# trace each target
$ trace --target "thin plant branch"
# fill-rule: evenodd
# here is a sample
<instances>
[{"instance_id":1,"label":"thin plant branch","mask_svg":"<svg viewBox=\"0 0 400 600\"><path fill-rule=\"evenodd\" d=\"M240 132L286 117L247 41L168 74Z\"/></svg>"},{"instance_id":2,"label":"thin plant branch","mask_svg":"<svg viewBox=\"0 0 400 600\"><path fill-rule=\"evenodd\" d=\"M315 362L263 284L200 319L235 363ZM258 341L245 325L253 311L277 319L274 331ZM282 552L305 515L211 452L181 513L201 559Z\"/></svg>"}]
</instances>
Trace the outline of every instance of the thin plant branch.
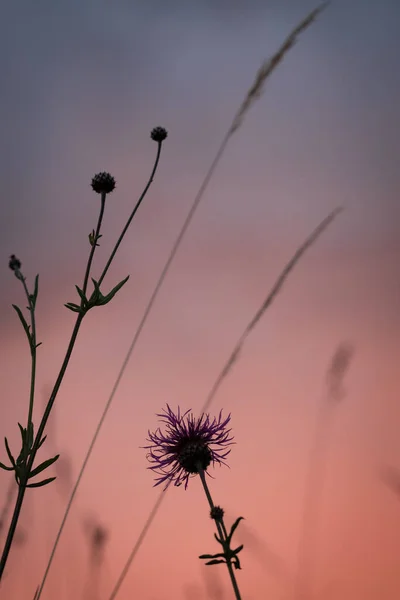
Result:
<instances>
[{"instance_id":1,"label":"thin plant branch","mask_svg":"<svg viewBox=\"0 0 400 600\"><path fill-rule=\"evenodd\" d=\"M236 600L241 600L241 596L232 565L232 562L228 553L225 558L227 567L231 581L235 596ZM205 494L211 511L215 510L215 506L205 477L205 473L200 464L198 471ZM228 540L228 534L224 522L223 517L214 520L217 528L220 540L226 543Z\"/></svg>"}]
</instances>

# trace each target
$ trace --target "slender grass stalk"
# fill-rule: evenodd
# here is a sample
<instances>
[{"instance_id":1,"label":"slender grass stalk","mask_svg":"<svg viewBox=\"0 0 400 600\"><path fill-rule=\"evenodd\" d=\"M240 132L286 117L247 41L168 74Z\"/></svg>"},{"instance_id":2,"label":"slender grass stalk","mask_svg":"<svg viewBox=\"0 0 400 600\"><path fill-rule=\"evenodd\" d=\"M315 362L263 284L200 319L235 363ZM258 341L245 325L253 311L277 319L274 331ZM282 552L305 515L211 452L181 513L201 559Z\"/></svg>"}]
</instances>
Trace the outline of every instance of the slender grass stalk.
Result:
<instances>
[{"instance_id":1,"label":"slender grass stalk","mask_svg":"<svg viewBox=\"0 0 400 600\"><path fill-rule=\"evenodd\" d=\"M300 536L297 553L297 572L295 584L295 599L300 600L310 600L313 595L313 579L316 555L316 547L323 491L326 478L327 463L331 443L332 429L338 401L342 400L345 396L343 385L343 379L349 367L353 352L352 346L346 344L340 344L334 355L327 376L327 387L326 394L318 404L318 408L312 445L309 453L304 497Z\"/></svg>"},{"instance_id":2,"label":"slender grass stalk","mask_svg":"<svg viewBox=\"0 0 400 600\"><path fill-rule=\"evenodd\" d=\"M171 480L165 490L161 492L148 517L137 540L123 569L109 597L109 600L115 600L123 582L128 574L131 565L143 542L165 497L165 493L171 484Z\"/></svg>"},{"instance_id":3,"label":"slender grass stalk","mask_svg":"<svg viewBox=\"0 0 400 600\"><path fill-rule=\"evenodd\" d=\"M45 428L56 398L58 392L66 372L77 338L85 313L79 312L72 332L65 356L45 410L33 443L31 452L26 464L26 475L20 484L12 518L0 562L0 582L3 575L12 544L24 499L27 483L37 452L42 441ZM128 228L153 180L159 161L162 142L157 140L158 144L156 159L148 182L144 190L136 204L122 232L101 276L98 286L102 282L106 274ZM101 192L101 205L98 220L85 271L82 290L84 296L86 295L88 283L95 251L97 246L96 242L99 238L104 213L106 192ZM39 600L44 583L48 570L47 570L37 595L37 600ZM29 415L31 416L33 402L30 403ZM84 301L82 297L80 305L83 309Z\"/></svg>"},{"instance_id":4,"label":"slender grass stalk","mask_svg":"<svg viewBox=\"0 0 400 600\"><path fill-rule=\"evenodd\" d=\"M276 298L283 287L288 277L305 253L317 240L322 233L332 222L341 211L341 208L334 211L324 219L304 242L296 251L293 256L283 269L260 308L247 326L215 381L201 409L201 413L206 412L213 401L223 381L227 376L238 359L239 353L246 339L252 330ZM160 493L130 554L111 594L108 600L114 600L150 528L162 504L170 485L170 484ZM119 383L130 355L128 353L118 379L116 383ZM115 392L116 386L114 386L113 394Z\"/></svg>"},{"instance_id":5,"label":"slender grass stalk","mask_svg":"<svg viewBox=\"0 0 400 600\"><path fill-rule=\"evenodd\" d=\"M233 119L230 126L221 143L195 198L173 246L151 296L124 360L108 400L103 411L84 459L75 485L65 511L46 570L41 586L42 589L53 559L57 546L76 494L104 422L130 359L149 316L173 261L213 175L216 170L230 139L243 123L246 114L254 103L260 96L266 81L291 48L296 43L298 35L308 28L317 17L327 6L330 2L324 2L310 13L291 33L274 55L264 63L257 73L254 83L248 91ZM162 501L160 496L152 510L149 518L151 523L154 509L155 515ZM107 264L99 281L100 284L110 266ZM127 563L132 560L136 552L134 548ZM140 541L143 531L147 532L147 521L139 537ZM115 253L119 245L119 240L113 252ZM111 598L115 597L112 592Z\"/></svg>"},{"instance_id":6,"label":"slender grass stalk","mask_svg":"<svg viewBox=\"0 0 400 600\"><path fill-rule=\"evenodd\" d=\"M226 563L229 574L234 592L236 600L241 600L241 597L238 585L236 579L231 560L228 555L226 558ZM216 509L209 489L206 481L205 474L204 470L200 467L198 471L204 491L206 496L211 510ZM216 525L220 539L226 541L228 538L228 534L224 523L223 516L219 519L215 519Z\"/></svg>"}]
</instances>

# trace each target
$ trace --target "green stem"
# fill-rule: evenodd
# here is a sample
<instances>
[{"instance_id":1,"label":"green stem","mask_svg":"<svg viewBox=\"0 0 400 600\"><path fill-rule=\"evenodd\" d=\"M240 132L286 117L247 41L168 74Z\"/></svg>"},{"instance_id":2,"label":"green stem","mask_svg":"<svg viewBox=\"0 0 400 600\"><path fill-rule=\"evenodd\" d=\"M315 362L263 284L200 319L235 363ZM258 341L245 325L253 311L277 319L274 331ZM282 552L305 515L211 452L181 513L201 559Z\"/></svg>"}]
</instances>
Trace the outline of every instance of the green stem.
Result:
<instances>
[{"instance_id":1,"label":"green stem","mask_svg":"<svg viewBox=\"0 0 400 600\"><path fill-rule=\"evenodd\" d=\"M235 576L231 561L228 555L226 558L226 562L231 581L235 596L236 600L241 600L241 596ZM198 470L205 493L211 510L215 508L211 495L211 494L206 481L204 469L199 468ZM223 518L220 520L215 520L219 535L222 540L226 541L228 536L227 535L227 531L224 523Z\"/></svg>"},{"instance_id":2,"label":"green stem","mask_svg":"<svg viewBox=\"0 0 400 600\"><path fill-rule=\"evenodd\" d=\"M18 494L6 540L0 562L0 579L1 581L11 548L22 507L29 475L32 469L39 445L44 433L45 428L57 395L67 369L85 313L79 313L76 320L62 365L45 410L35 438L29 458L27 462L26 475L19 485ZM94 241L90 253L85 271L83 288L85 294L86 290L96 245ZM101 226L104 213L105 198L105 194L102 194L101 203L101 207L97 223L95 240L99 233ZM31 397L28 419L32 417L33 397ZM34 380L31 384L31 393L34 392ZM24 286L27 292L26 284L24 282ZM31 363L36 365L36 361ZM83 305L83 301L81 301L81 306Z\"/></svg>"},{"instance_id":3,"label":"green stem","mask_svg":"<svg viewBox=\"0 0 400 600\"><path fill-rule=\"evenodd\" d=\"M84 460L76 482L73 489L54 543L44 575L38 591L38 595L36 600L40 600L41 595L58 546L59 541L69 514L70 510L90 457L96 441L108 412L113 396L112 395L104 410ZM148 181L127 222L119 238L98 282L100 286L120 245L124 236L148 190L153 180L159 162L161 150L162 142L159 142L157 153L154 165Z\"/></svg>"},{"instance_id":4,"label":"green stem","mask_svg":"<svg viewBox=\"0 0 400 600\"><path fill-rule=\"evenodd\" d=\"M34 303L31 298L27 287L25 278L22 275L21 281L23 285L26 296L29 304L29 308L31 324L31 369L30 392L28 415L27 424L27 431L29 431L32 422L34 399L35 390L36 372L36 360L37 356L36 347L36 328L35 311L35 307Z\"/></svg>"},{"instance_id":5,"label":"green stem","mask_svg":"<svg viewBox=\"0 0 400 600\"><path fill-rule=\"evenodd\" d=\"M89 276L94 255L97 246L96 245L97 241L100 231L103 219L105 206L106 194L105 192L101 192L101 204L99 216L92 247L89 256L85 274L84 279L82 290L84 295L86 295L87 288ZM83 304L83 299L81 302L81 307Z\"/></svg>"},{"instance_id":6,"label":"green stem","mask_svg":"<svg viewBox=\"0 0 400 600\"><path fill-rule=\"evenodd\" d=\"M146 186L143 191L132 212L116 243L116 244L104 269L102 273L98 282L100 286L107 273L113 259L135 215L150 186L153 181L154 177L159 161L161 152L162 142L158 142L158 146L157 153L154 165L149 179Z\"/></svg>"}]
</instances>

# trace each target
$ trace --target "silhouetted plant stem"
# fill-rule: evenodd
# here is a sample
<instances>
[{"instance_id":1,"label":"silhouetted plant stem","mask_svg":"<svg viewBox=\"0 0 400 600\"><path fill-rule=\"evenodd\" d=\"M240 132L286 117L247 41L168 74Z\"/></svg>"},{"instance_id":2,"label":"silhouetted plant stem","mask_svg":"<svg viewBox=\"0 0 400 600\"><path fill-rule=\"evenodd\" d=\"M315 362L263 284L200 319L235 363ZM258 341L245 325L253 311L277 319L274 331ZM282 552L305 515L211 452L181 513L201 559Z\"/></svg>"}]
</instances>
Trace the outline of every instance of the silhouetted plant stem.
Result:
<instances>
[{"instance_id":1,"label":"silhouetted plant stem","mask_svg":"<svg viewBox=\"0 0 400 600\"><path fill-rule=\"evenodd\" d=\"M73 489L64 515L54 543L44 575L38 591L37 600L39 600L41 596L59 541L69 514L70 509L77 490L79 486L85 467L101 427L106 414L103 414L103 418L100 422L90 446L88 453ZM155 173L159 163L161 151L162 142L158 142L157 154L149 179L130 216L120 235L108 261L99 279L98 284L100 286L123 239L129 227L154 178ZM93 245L88 263L89 271L93 256L95 244ZM104 207L102 203L102 208L99 219L100 225ZM86 286L89 277L87 269L85 276ZM98 237L99 230L99 226L95 233ZM85 286L82 292L86 293Z\"/></svg>"},{"instance_id":2,"label":"silhouetted plant stem","mask_svg":"<svg viewBox=\"0 0 400 600\"><path fill-rule=\"evenodd\" d=\"M84 313L79 313L77 317L64 359L58 376L46 407L33 444L31 452L27 461L27 466L26 473L20 483L16 502L0 563L0 580L2 578L13 540L17 526L25 494L27 482L40 444L42 439L47 422L69 363L76 340L84 317ZM33 406L36 360L36 330L34 330L34 307L24 279L22 279L27 296L31 307L33 344L31 344L32 354L32 365L31 388L30 402L28 420L28 426L31 421ZM85 271L83 289L85 294L96 247L95 242L91 248ZM105 193L101 194L101 206L96 229L96 236L100 235L99 234L104 213L105 197ZM81 300L81 306L83 306L83 300Z\"/></svg>"},{"instance_id":3,"label":"silhouetted plant stem","mask_svg":"<svg viewBox=\"0 0 400 600\"><path fill-rule=\"evenodd\" d=\"M94 238L94 243L91 244L91 248L85 273L83 285L82 289L84 294L86 295L88 281L93 260L95 251L97 246L96 241L99 236L103 218L104 214L106 196L106 192L101 192L101 203L100 212Z\"/></svg>"},{"instance_id":4,"label":"silhouetted plant stem","mask_svg":"<svg viewBox=\"0 0 400 600\"><path fill-rule=\"evenodd\" d=\"M76 321L64 360L51 395L40 424L27 465L27 474L31 471L36 454L49 416L61 383L65 374L80 327L83 319L83 315L79 314ZM5 544L0 563L0 580L3 574L10 550L19 518L25 494L28 477L25 476L20 485L12 519Z\"/></svg>"},{"instance_id":5,"label":"silhouetted plant stem","mask_svg":"<svg viewBox=\"0 0 400 600\"><path fill-rule=\"evenodd\" d=\"M20 282L22 282L27 299L28 300L31 324L31 337L32 341L31 348L31 369L30 390L29 407L28 412L27 427L28 431L32 424L32 416L33 412L34 398L36 374L36 360L37 356L36 349L37 349L36 342L36 329L35 308L35 304L30 295L27 287L25 278L23 276Z\"/></svg>"},{"instance_id":6,"label":"silhouetted plant stem","mask_svg":"<svg viewBox=\"0 0 400 600\"><path fill-rule=\"evenodd\" d=\"M105 267L99 279L99 285L101 284L119 247L132 221L153 180L159 161L161 152L162 142L158 142L158 146L157 153L153 169L147 184L143 191L143 192L136 204L122 232L117 241L115 246Z\"/></svg>"},{"instance_id":7,"label":"silhouetted plant stem","mask_svg":"<svg viewBox=\"0 0 400 600\"><path fill-rule=\"evenodd\" d=\"M236 600L241 600L241 597L229 554L226 557L226 563L229 574L234 592ZM199 470L199 474L203 487L205 493L211 510L215 510L215 507L209 488L207 484L204 470L200 468ZM219 519L215 519L216 525L220 539L226 541L228 537L228 534L224 523L223 516Z\"/></svg>"}]
</instances>

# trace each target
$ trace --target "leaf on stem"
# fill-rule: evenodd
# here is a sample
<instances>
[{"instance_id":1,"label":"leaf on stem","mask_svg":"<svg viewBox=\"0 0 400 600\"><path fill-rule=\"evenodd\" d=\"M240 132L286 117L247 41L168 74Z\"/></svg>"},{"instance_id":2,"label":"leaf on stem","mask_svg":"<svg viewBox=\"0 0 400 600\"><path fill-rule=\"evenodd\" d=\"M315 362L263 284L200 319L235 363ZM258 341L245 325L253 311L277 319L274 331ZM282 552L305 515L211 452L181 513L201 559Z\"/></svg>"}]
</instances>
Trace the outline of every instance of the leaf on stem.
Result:
<instances>
[{"instance_id":1,"label":"leaf on stem","mask_svg":"<svg viewBox=\"0 0 400 600\"><path fill-rule=\"evenodd\" d=\"M0 468L5 470L8 471L12 471L15 469L12 467L8 467L2 463L0 461Z\"/></svg>"},{"instance_id":2,"label":"leaf on stem","mask_svg":"<svg viewBox=\"0 0 400 600\"><path fill-rule=\"evenodd\" d=\"M83 291L79 286L75 285L77 291L82 301L83 306L85 309L88 303L87 299Z\"/></svg>"},{"instance_id":3,"label":"leaf on stem","mask_svg":"<svg viewBox=\"0 0 400 600\"><path fill-rule=\"evenodd\" d=\"M80 306L74 303L65 303L64 306L74 312L75 312L79 313L83 311L82 310Z\"/></svg>"},{"instance_id":4,"label":"leaf on stem","mask_svg":"<svg viewBox=\"0 0 400 600\"><path fill-rule=\"evenodd\" d=\"M43 437L41 441L40 441L38 445L38 449L43 445L47 437L47 435Z\"/></svg>"},{"instance_id":5,"label":"leaf on stem","mask_svg":"<svg viewBox=\"0 0 400 600\"><path fill-rule=\"evenodd\" d=\"M37 274L35 278L34 291L32 295L30 296L33 307L34 308L35 308L38 294L38 286L39 274Z\"/></svg>"},{"instance_id":6,"label":"leaf on stem","mask_svg":"<svg viewBox=\"0 0 400 600\"><path fill-rule=\"evenodd\" d=\"M16 305L13 304L12 306L17 313L22 324L28 339L30 346L32 342L31 339L30 328L25 319L20 308Z\"/></svg>"},{"instance_id":7,"label":"leaf on stem","mask_svg":"<svg viewBox=\"0 0 400 600\"><path fill-rule=\"evenodd\" d=\"M89 301L89 307L96 306L102 306L106 304L112 300L115 295L129 279L129 274L126 278L119 283L105 296L101 293L99 285L97 281L92 278L92 281L95 289Z\"/></svg>"},{"instance_id":8,"label":"leaf on stem","mask_svg":"<svg viewBox=\"0 0 400 600\"><path fill-rule=\"evenodd\" d=\"M20 430L22 441L22 445L23 449L25 447L26 435L26 429L22 427L22 426L18 421L18 426Z\"/></svg>"},{"instance_id":9,"label":"leaf on stem","mask_svg":"<svg viewBox=\"0 0 400 600\"><path fill-rule=\"evenodd\" d=\"M49 478L40 482L36 483L27 484L25 487L28 488L34 488L41 487L50 483L56 479L56 477L53 477Z\"/></svg>"},{"instance_id":10,"label":"leaf on stem","mask_svg":"<svg viewBox=\"0 0 400 600\"><path fill-rule=\"evenodd\" d=\"M56 456L45 461L38 466L30 472L28 477L29 479L37 475L43 471L57 461L60 455L56 455Z\"/></svg>"},{"instance_id":11,"label":"leaf on stem","mask_svg":"<svg viewBox=\"0 0 400 600\"><path fill-rule=\"evenodd\" d=\"M234 523L231 528L231 530L228 536L227 535L227 540L230 544L233 534L237 528L241 520L245 520L244 519L243 517L239 517Z\"/></svg>"},{"instance_id":12,"label":"leaf on stem","mask_svg":"<svg viewBox=\"0 0 400 600\"><path fill-rule=\"evenodd\" d=\"M15 469L16 466L16 463L14 458L10 450L7 438L5 436L5 445L7 453L11 463Z\"/></svg>"}]
</instances>

